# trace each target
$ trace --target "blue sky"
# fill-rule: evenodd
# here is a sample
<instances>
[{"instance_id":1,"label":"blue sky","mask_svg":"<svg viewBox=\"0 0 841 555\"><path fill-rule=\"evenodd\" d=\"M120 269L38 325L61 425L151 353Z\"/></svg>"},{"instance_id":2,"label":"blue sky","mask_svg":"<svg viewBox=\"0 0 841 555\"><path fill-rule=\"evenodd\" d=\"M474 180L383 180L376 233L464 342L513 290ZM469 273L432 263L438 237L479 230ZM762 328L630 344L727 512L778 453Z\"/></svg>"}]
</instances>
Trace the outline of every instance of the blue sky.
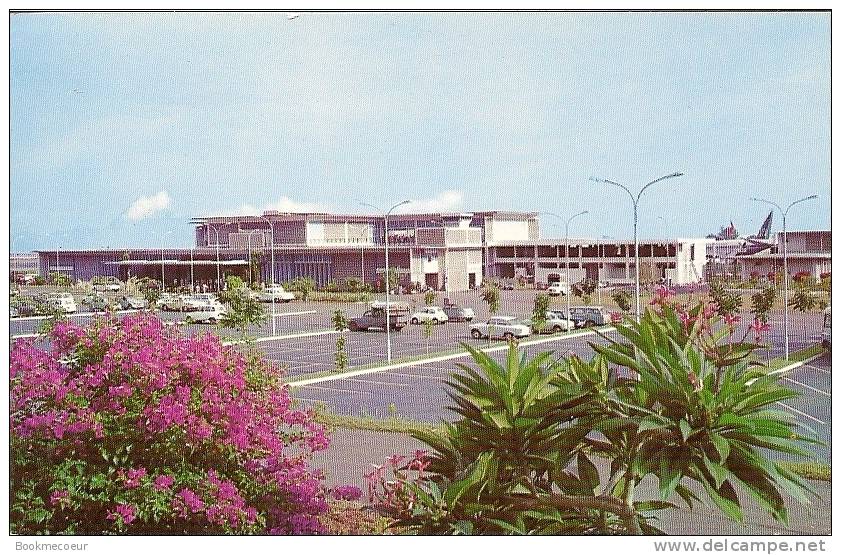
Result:
<instances>
[{"instance_id":1,"label":"blue sky","mask_svg":"<svg viewBox=\"0 0 841 555\"><path fill-rule=\"evenodd\" d=\"M291 20L283 13L17 14L11 19L11 250L173 245L189 246L193 238L190 217L222 213L255 213L267 208L361 212L360 200L383 206L409 197L411 210L547 210L561 214L591 211L574 222L573 236L631 237L631 203L623 191L587 179L598 175L636 188L659 176L681 170L686 176L654 185L641 200L641 236L703 236L732 221L743 234L754 233L769 210L748 198L759 195L784 204L815 192L822 198L793 208L788 218L793 229L830 227L830 18L828 13L641 13L302 14ZM544 216L543 235L562 236L562 223Z\"/></svg>"}]
</instances>

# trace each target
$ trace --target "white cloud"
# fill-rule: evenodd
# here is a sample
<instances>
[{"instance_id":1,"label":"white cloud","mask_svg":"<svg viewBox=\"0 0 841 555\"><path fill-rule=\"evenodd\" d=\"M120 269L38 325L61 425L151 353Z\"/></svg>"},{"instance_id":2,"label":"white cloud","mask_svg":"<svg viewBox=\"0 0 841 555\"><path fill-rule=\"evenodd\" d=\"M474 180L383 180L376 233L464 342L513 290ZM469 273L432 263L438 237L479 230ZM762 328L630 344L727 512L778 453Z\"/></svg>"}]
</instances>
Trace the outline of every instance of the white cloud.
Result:
<instances>
[{"instance_id":1,"label":"white cloud","mask_svg":"<svg viewBox=\"0 0 841 555\"><path fill-rule=\"evenodd\" d=\"M463 203L464 195L463 191L451 189L443 191L434 196L427 198L415 200L408 204L397 208L394 212L405 213L445 212L457 211L461 209Z\"/></svg>"},{"instance_id":2,"label":"white cloud","mask_svg":"<svg viewBox=\"0 0 841 555\"><path fill-rule=\"evenodd\" d=\"M154 195L146 197L140 197L134 201L128 209L125 214L128 219L136 221L146 218L169 207L171 203L170 195L165 191L161 191Z\"/></svg>"},{"instance_id":3,"label":"white cloud","mask_svg":"<svg viewBox=\"0 0 841 555\"><path fill-rule=\"evenodd\" d=\"M294 213L311 212L328 212L329 210L326 206L316 203L298 202L286 196L282 196L277 202L265 205L261 208L248 203L240 205L238 208L219 212L220 215L231 216L249 216L262 215L265 211L270 210L281 212L290 212Z\"/></svg>"}]
</instances>

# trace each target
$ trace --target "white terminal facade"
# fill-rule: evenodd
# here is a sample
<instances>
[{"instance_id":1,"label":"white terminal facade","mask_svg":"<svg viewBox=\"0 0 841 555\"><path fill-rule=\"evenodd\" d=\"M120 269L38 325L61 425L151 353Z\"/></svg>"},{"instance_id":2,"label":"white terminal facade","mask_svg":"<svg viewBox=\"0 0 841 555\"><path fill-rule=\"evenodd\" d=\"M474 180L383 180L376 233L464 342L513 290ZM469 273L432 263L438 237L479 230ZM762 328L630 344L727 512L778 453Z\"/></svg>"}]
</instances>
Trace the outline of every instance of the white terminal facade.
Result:
<instances>
[{"instance_id":1,"label":"white terminal facade","mask_svg":"<svg viewBox=\"0 0 841 555\"><path fill-rule=\"evenodd\" d=\"M390 266L397 269L401 284L420 283L440 290L458 291L480 286L485 279L532 278L539 282L566 281L566 244L563 239L541 239L538 212L483 211L477 212L410 214L390 215L388 225ZM250 251L271 249L273 230L275 257L275 281L283 281L300 276L313 278L321 285L355 276L373 284L384 275L385 220L382 216L267 212L261 216L195 218L197 247L212 248L218 243L224 253ZM629 284L634 282L634 243L630 240L601 240L569 238L569 272L572 283L586 278L616 284ZM669 281L675 284L695 283L702 280L708 239L640 240L640 265L651 279ZM270 259L261 258L264 279L271 277Z\"/></svg>"},{"instance_id":2,"label":"white terminal facade","mask_svg":"<svg viewBox=\"0 0 841 555\"><path fill-rule=\"evenodd\" d=\"M67 274L73 280L86 280L96 276L148 276L175 285L222 282L227 275L236 275L253 282L283 282L299 277L313 278L319 287L353 278L381 287L385 268L385 217L377 215L267 212L259 216L226 216L194 218L196 244L193 248L62 250L37 250L39 272L45 276L55 271ZM389 263L397 271L401 285L420 283L443 291L461 291L479 286L488 279L578 282L585 278L618 285L634 283L634 242L629 239L586 239L571 237L568 246L563 239L541 239L537 212L481 211L477 212L394 214L388 220ZM676 284L696 283L718 273L748 275L781 265L781 241L750 248L743 240L723 241L707 238L639 240L640 273L643 280ZM789 272L808 271L817 277L830 270L831 233L827 231L789 231Z\"/></svg>"}]
</instances>

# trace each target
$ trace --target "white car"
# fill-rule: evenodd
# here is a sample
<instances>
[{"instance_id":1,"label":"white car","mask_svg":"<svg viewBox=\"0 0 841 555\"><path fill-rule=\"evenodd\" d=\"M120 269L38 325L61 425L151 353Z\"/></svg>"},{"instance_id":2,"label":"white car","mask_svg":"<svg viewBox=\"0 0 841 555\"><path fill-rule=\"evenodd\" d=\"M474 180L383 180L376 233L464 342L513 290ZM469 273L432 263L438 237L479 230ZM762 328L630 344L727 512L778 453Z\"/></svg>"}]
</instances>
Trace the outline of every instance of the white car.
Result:
<instances>
[{"instance_id":1,"label":"white car","mask_svg":"<svg viewBox=\"0 0 841 555\"><path fill-rule=\"evenodd\" d=\"M197 308L213 304L218 302L215 294L209 293L199 293L191 295L180 295L181 310L185 312Z\"/></svg>"},{"instance_id":2,"label":"white car","mask_svg":"<svg viewBox=\"0 0 841 555\"><path fill-rule=\"evenodd\" d=\"M163 293L156 303L158 308L167 311L182 311L183 303L182 297L171 293Z\"/></svg>"},{"instance_id":3,"label":"white car","mask_svg":"<svg viewBox=\"0 0 841 555\"><path fill-rule=\"evenodd\" d=\"M103 292L108 291L115 292L121 290L121 284L116 279L113 279L102 282L98 282L93 285L93 290Z\"/></svg>"},{"instance_id":4,"label":"white car","mask_svg":"<svg viewBox=\"0 0 841 555\"><path fill-rule=\"evenodd\" d=\"M295 295L293 293L285 291L283 287L279 285L270 285L259 293L259 298L261 302L289 302L295 299Z\"/></svg>"},{"instance_id":5,"label":"white car","mask_svg":"<svg viewBox=\"0 0 841 555\"><path fill-rule=\"evenodd\" d=\"M510 316L497 316L491 318L486 322L475 323L471 325L471 336L475 339L490 337L500 337L506 339L525 337L529 336L531 333L530 325L524 323L518 318Z\"/></svg>"},{"instance_id":6,"label":"white car","mask_svg":"<svg viewBox=\"0 0 841 555\"><path fill-rule=\"evenodd\" d=\"M547 289L547 293L551 296L565 296L569 294L568 286L566 284L556 283L551 283Z\"/></svg>"},{"instance_id":7,"label":"white car","mask_svg":"<svg viewBox=\"0 0 841 555\"><path fill-rule=\"evenodd\" d=\"M56 308L66 313L73 313L77 311L77 306L71 293L64 292L50 294L47 298L47 303L51 306Z\"/></svg>"},{"instance_id":8,"label":"white car","mask_svg":"<svg viewBox=\"0 0 841 555\"><path fill-rule=\"evenodd\" d=\"M442 308L437 306L426 306L410 315L410 322L413 324L418 324L428 322L435 324L447 322L449 318Z\"/></svg>"},{"instance_id":9,"label":"white car","mask_svg":"<svg viewBox=\"0 0 841 555\"><path fill-rule=\"evenodd\" d=\"M228 312L221 303L214 303L186 308L185 319L187 323L196 323L205 322L210 324L214 324L222 319Z\"/></svg>"}]
</instances>

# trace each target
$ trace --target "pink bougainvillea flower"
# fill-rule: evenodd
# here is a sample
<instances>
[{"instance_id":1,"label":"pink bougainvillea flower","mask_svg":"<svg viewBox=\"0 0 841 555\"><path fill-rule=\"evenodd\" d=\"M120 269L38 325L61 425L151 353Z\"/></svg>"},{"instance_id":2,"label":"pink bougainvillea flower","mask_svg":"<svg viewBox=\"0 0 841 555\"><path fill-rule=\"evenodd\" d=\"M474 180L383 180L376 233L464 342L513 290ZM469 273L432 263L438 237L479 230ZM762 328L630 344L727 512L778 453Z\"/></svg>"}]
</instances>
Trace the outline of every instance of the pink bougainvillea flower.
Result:
<instances>
[{"instance_id":1,"label":"pink bougainvillea flower","mask_svg":"<svg viewBox=\"0 0 841 555\"><path fill-rule=\"evenodd\" d=\"M135 509L133 505L127 504L119 504L113 511L109 511L106 518L109 520L114 520L121 519L124 524L131 524L135 519Z\"/></svg>"},{"instance_id":2,"label":"pink bougainvillea flower","mask_svg":"<svg viewBox=\"0 0 841 555\"><path fill-rule=\"evenodd\" d=\"M155 478L154 484L154 490L161 491L169 489L174 483L174 477L167 475L160 475Z\"/></svg>"},{"instance_id":3,"label":"pink bougainvillea flower","mask_svg":"<svg viewBox=\"0 0 841 555\"><path fill-rule=\"evenodd\" d=\"M764 332L770 330L770 325L764 322L760 318L755 318L753 322L749 327L749 330L754 330L755 341L760 341Z\"/></svg>"}]
</instances>

